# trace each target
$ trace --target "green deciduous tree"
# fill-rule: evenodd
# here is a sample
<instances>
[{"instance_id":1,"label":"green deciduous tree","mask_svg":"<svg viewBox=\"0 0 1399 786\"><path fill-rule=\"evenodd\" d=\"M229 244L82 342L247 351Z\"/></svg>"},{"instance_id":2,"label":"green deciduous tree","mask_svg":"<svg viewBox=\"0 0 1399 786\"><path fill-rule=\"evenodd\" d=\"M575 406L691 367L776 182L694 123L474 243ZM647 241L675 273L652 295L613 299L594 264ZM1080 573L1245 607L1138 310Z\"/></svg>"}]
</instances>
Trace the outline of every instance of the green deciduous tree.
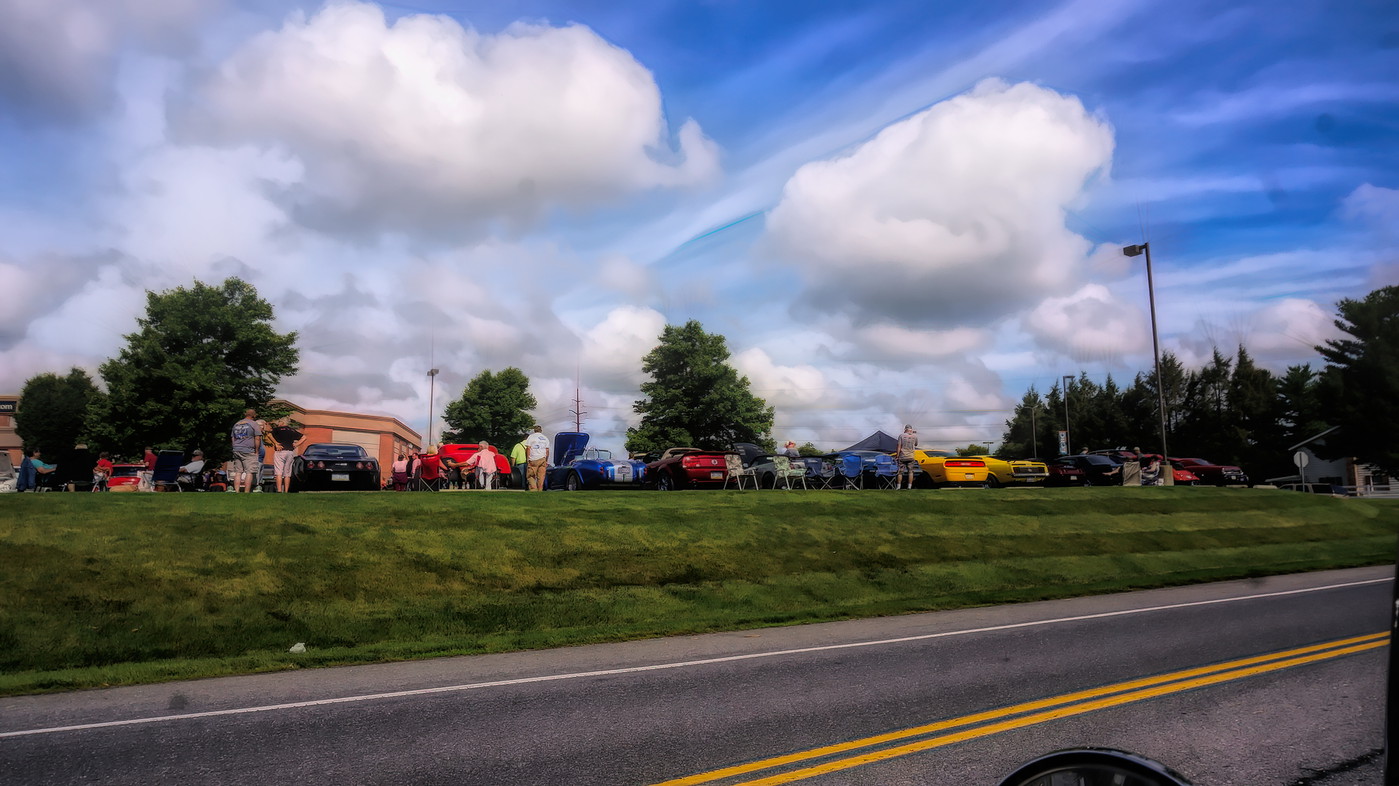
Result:
<instances>
[{"instance_id":1,"label":"green deciduous tree","mask_svg":"<svg viewBox=\"0 0 1399 786\"><path fill-rule=\"evenodd\" d=\"M128 345L99 368L109 393L89 407L87 425L90 434L105 447L130 454L145 445L185 449L202 448L212 462L230 455L228 430L247 407L262 408L272 398L279 380L297 371L299 357L295 333L279 334L273 327L274 310L249 283L231 277L215 287L200 282L159 293L148 292L146 314L137 320L140 330L125 337Z\"/></svg>"},{"instance_id":2,"label":"green deciduous tree","mask_svg":"<svg viewBox=\"0 0 1399 786\"><path fill-rule=\"evenodd\" d=\"M85 438L84 427L88 407L102 395L86 371L73 367L67 375L62 376L52 373L43 373L29 379L22 388L20 409L16 415L15 429L25 447L39 449L52 461L70 451L77 442Z\"/></svg>"},{"instance_id":3,"label":"green deciduous tree","mask_svg":"<svg viewBox=\"0 0 1399 786\"><path fill-rule=\"evenodd\" d=\"M807 442L797 448L799 456L810 457L823 456L826 452L819 449L811 442Z\"/></svg>"},{"instance_id":4,"label":"green deciduous tree","mask_svg":"<svg viewBox=\"0 0 1399 786\"><path fill-rule=\"evenodd\" d=\"M443 437L444 442L476 443L484 439L504 451L527 434L534 422L534 417L528 412L537 406L537 399L529 393L529 379L519 368L509 367L497 373L486 369L468 382L459 398L446 405L444 419L450 429Z\"/></svg>"},{"instance_id":5,"label":"green deciduous tree","mask_svg":"<svg viewBox=\"0 0 1399 786\"><path fill-rule=\"evenodd\" d=\"M1349 337L1329 341L1317 348L1327 363L1320 377L1320 399L1326 403L1326 418L1340 429L1326 438L1323 455L1330 458L1353 457L1381 468L1391 476L1399 475L1399 409L1394 405L1399 399L1399 287L1389 286L1375 290L1360 300L1343 299L1337 304L1338 318L1334 324Z\"/></svg>"},{"instance_id":6,"label":"green deciduous tree","mask_svg":"<svg viewBox=\"0 0 1399 786\"><path fill-rule=\"evenodd\" d=\"M692 320L681 326L667 325L660 336L660 344L643 358L643 371L651 376L651 381L641 384L641 392L646 397L634 403L634 410L641 415L640 425L628 429L626 447L632 453L662 450L677 446L691 446L707 449L723 449L735 442L753 442L773 450L771 432L775 410L750 391L748 378L739 375L727 362L729 355L723 335L706 333L698 321Z\"/></svg>"}]
</instances>

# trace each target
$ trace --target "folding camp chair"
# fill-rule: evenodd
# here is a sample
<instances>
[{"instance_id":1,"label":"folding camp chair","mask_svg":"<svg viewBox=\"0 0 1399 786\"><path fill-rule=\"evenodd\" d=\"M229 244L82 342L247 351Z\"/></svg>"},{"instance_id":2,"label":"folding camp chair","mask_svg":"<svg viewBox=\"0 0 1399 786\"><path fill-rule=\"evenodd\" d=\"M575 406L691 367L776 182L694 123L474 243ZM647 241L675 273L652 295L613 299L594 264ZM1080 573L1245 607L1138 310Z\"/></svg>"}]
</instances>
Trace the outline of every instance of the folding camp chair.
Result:
<instances>
[{"instance_id":1,"label":"folding camp chair","mask_svg":"<svg viewBox=\"0 0 1399 786\"><path fill-rule=\"evenodd\" d=\"M784 488L790 490L794 480L801 483L803 489L807 488L805 479L806 469L802 464L793 464L789 456L780 455L773 457L774 471L773 485L775 489L780 482Z\"/></svg>"},{"instance_id":2,"label":"folding camp chair","mask_svg":"<svg viewBox=\"0 0 1399 786\"><path fill-rule=\"evenodd\" d=\"M723 487L726 490L731 479L736 484L739 490L743 490L743 481L746 479L751 481L757 490L757 478L753 468L743 466L742 459L737 453L725 453L725 459L727 471Z\"/></svg>"},{"instance_id":3,"label":"folding camp chair","mask_svg":"<svg viewBox=\"0 0 1399 786\"><path fill-rule=\"evenodd\" d=\"M882 454L875 456L875 478L879 488L893 490L896 486L898 479L898 464L892 456Z\"/></svg>"},{"instance_id":4,"label":"folding camp chair","mask_svg":"<svg viewBox=\"0 0 1399 786\"><path fill-rule=\"evenodd\" d=\"M440 489L443 477L443 470L439 456L435 453L421 456L418 463L414 486L415 490L436 492Z\"/></svg>"},{"instance_id":5,"label":"folding camp chair","mask_svg":"<svg viewBox=\"0 0 1399 786\"><path fill-rule=\"evenodd\" d=\"M156 491L167 490L184 491L178 482L179 468L185 464L183 451L173 450L160 450L151 478L152 488Z\"/></svg>"},{"instance_id":6,"label":"folding camp chair","mask_svg":"<svg viewBox=\"0 0 1399 786\"><path fill-rule=\"evenodd\" d=\"M848 454L840 458L839 468L840 474L843 479L843 488L853 487L863 490L863 459L857 454Z\"/></svg>"}]
</instances>

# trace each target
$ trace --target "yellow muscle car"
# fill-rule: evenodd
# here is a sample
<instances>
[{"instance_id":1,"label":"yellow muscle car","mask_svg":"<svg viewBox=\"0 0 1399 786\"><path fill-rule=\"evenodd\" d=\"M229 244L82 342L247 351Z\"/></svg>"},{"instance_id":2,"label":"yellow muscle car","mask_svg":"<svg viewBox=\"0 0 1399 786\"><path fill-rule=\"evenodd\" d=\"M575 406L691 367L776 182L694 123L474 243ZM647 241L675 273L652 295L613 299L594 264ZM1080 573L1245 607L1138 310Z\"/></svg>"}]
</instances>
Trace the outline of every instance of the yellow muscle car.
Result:
<instances>
[{"instance_id":1,"label":"yellow muscle car","mask_svg":"<svg viewBox=\"0 0 1399 786\"><path fill-rule=\"evenodd\" d=\"M982 486L987 483L988 473L986 462L980 457L963 457L952 451L937 449L920 449L915 451L915 457L924 474L925 483L931 483L934 487L946 485Z\"/></svg>"},{"instance_id":2,"label":"yellow muscle car","mask_svg":"<svg viewBox=\"0 0 1399 786\"><path fill-rule=\"evenodd\" d=\"M987 483L992 488L1009 485L1042 484L1046 482L1048 475L1047 465L1043 462L1028 460L1014 460L1008 461L983 455L974 457L984 461L988 470Z\"/></svg>"}]
</instances>

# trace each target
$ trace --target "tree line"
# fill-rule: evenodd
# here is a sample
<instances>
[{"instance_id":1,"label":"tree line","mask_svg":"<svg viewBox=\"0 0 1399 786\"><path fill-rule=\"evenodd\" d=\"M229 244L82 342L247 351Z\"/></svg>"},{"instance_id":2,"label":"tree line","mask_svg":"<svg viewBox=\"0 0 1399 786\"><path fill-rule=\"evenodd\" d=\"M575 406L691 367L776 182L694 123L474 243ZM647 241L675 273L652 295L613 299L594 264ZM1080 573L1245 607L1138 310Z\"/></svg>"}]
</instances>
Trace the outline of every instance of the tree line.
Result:
<instances>
[{"instance_id":1,"label":"tree line","mask_svg":"<svg viewBox=\"0 0 1399 786\"><path fill-rule=\"evenodd\" d=\"M1377 289L1362 299L1339 301L1336 325L1345 336L1316 347L1325 366L1293 365L1279 375L1258 366L1243 345L1227 356L1216 347L1210 361L1199 369L1187 370L1171 352L1161 356L1161 390L1164 395L1166 440L1172 456L1198 456L1218 463L1240 465L1255 479L1294 474L1290 448L1332 427L1340 427L1313 449L1325 459L1353 457L1399 476L1399 420L1393 404L1399 400L1399 286ZM1122 387L1109 375L1101 386L1083 374L1042 394L1032 386L1024 394L1007 422L997 454L1001 458L1050 457L1059 453L1058 431L1068 429L1070 450L1126 447L1159 453L1161 440L1156 372L1138 372L1129 386Z\"/></svg>"}]
</instances>

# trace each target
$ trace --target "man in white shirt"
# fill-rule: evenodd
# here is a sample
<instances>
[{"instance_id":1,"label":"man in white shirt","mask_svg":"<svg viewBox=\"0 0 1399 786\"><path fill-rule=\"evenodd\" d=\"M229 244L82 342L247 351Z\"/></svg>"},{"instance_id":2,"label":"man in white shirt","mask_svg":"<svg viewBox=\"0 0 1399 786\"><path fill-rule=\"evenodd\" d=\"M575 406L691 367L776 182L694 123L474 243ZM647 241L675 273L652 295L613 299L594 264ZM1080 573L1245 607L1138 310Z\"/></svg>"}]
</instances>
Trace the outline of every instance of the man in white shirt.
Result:
<instances>
[{"instance_id":1,"label":"man in white shirt","mask_svg":"<svg viewBox=\"0 0 1399 786\"><path fill-rule=\"evenodd\" d=\"M543 435L541 426L535 425L532 433L524 441L527 456L527 480L529 491L543 491L546 470L549 456L549 440Z\"/></svg>"}]
</instances>

